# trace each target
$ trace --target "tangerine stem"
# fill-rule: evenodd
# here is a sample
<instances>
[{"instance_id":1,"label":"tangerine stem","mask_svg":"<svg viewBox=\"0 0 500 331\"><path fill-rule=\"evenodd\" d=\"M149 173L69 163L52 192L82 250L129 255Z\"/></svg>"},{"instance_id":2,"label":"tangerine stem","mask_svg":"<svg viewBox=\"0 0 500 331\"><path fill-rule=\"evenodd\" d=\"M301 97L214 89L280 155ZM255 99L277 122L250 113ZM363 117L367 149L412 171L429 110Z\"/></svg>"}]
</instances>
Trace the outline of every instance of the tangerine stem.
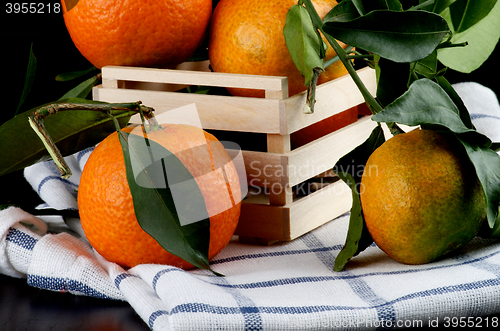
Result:
<instances>
[{"instance_id":1,"label":"tangerine stem","mask_svg":"<svg viewBox=\"0 0 500 331\"><path fill-rule=\"evenodd\" d=\"M144 107L140 101L135 103L118 103L114 104L108 103L103 104L87 103L54 103L40 107L33 112L28 118L29 123L31 127L39 137L61 174L62 178L69 178L72 173L62 154L46 130L44 123L44 119L49 116L55 114L60 111L75 110L80 110L99 111L110 115L111 111L116 110L128 110L140 112L145 117L151 121L154 117L152 108L145 106Z\"/></svg>"},{"instance_id":2,"label":"tangerine stem","mask_svg":"<svg viewBox=\"0 0 500 331\"><path fill-rule=\"evenodd\" d=\"M27 118L31 127L39 137L60 172L62 178L66 179L70 177L72 173L70 168L64 159L60 151L46 130L44 125L43 118L33 114Z\"/></svg>"},{"instance_id":3,"label":"tangerine stem","mask_svg":"<svg viewBox=\"0 0 500 331\"><path fill-rule=\"evenodd\" d=\"M332 36L326 33L323 29L323 24L322 20L318 21L319 17L311 1L312 0L302 0L311 16L312 21L314 22L316 27L325 37L327 41L332 47L344 65L356 85L360 91L368 107L373 114L375 114L383 110L383 109L379 102L372 96L358 75L348 57L347 53ZM395 123L391 122L386 124L393 135L405 132Z\"/></svg>"}]
</instances>

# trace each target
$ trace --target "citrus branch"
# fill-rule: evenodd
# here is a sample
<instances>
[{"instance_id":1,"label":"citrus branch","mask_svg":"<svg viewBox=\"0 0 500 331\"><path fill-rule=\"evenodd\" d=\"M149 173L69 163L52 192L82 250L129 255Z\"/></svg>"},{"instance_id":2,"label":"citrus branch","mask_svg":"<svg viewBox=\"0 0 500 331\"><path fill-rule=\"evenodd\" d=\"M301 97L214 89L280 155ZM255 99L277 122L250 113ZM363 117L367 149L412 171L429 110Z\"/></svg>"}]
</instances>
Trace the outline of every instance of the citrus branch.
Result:
<instances>
[{"instance_id":1,"label":"citrus branch","mask_svg":"<svg viewBox=\"0 0 500 331\"><path fill-rule=\"evenodd\" d=\"M98 104L90 103L55 103L43 106L35 110L28 118L29 123L44 145L61 174L62 178L68 178L72 175L71 170L65 161L60 151L46 130L44 123L44 119L49 116L61 111L76 110L80 110L99 111L108 114L114 110L127 110L140 112L146 119L151 120L154 118L152 108L143 106L140 101L135 103Z\"/></svg>"},{"instance_id":2,"label":"citrus branch","mask_svg":"<svg viewBox=\"0 0 500 331\"><path fill-rule=\"evenodd\" d=\"M384 110L377 100L373 97L364 84L354 68L348 57L347 53L332 36L326 33L323 29L323 23L312 4L311 0L300 0L303 2L311 16L311 18L316 27L325 37L327 41L332 47L352 78L354 82L360 91L369 109L370 109L373 115ZM393 135L405 132L395 123L386 123ZM314 99L310 102L314 103Z\"/></svg>"}]
</instances>

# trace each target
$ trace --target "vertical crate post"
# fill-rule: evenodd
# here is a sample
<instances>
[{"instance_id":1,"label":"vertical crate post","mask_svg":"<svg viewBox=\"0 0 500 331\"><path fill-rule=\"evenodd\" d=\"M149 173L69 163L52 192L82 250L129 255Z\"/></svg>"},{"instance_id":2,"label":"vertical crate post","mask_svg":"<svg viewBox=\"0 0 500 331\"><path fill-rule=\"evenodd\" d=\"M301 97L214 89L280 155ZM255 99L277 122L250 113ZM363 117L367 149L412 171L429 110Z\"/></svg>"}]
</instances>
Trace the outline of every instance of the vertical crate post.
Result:
<instances>
[{"instance_id":1,"label":"vertical crate post","mask_svg":"<svg viewBox=\"0 0 500 331\"><path fill-rule=\"evenodd\" d=\"M283 206L293 201L292 189L288 183L288 179L286 159L282 158L281 168L284 170L282 179L278 186L278 190L276 193L276 188L273 184L269 189L269 196L270 204ZM267 133L267 152L270 153L284 154L291 151L291 142L289 133L281 134L271 134ZM282 88L278 91L265 90L265 98L272 99L277 99L279 100L288 98L289 95L288 90L288 79L286 78L282 80Z\"/></svg>"}]
</instances>

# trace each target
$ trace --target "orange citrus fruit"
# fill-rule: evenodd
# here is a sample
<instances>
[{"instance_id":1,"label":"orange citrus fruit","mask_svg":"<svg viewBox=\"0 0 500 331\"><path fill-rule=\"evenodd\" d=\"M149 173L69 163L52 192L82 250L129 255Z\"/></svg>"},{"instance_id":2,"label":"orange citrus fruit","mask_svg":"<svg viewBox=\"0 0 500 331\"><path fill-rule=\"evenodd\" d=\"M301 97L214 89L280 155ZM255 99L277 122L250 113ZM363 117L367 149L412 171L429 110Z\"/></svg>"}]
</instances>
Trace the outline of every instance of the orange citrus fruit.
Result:
<instances>
[{"instance_id":1,"label":"orange citrus fruit","mask_svg":"<svg viewBox=\"0 0 500 331\"><path fill-rule=\"evenodd\" d=\"M123 154L118 134L115 132L102 141L91 154L82 173L78 194L78 201L82 227L88 240L98 253L109 261L128 267L146 263L167 264L186 269L193 268L192 265L166 251L149 235L141 228L136 218L130 189L127 180ZM229 155L217 138L201 129L189 125L167 124L160 130L149 133L147 137L176 155L194 177L203 195L210 218L210 235L209 260L218 254L230 241L238 222L241 205L241 193L238 175ZM122 130L136 135L137 130L132 127L128 127ZM200 153L200 146L209 152L205 154Z\"/></svg>"},{"instance_id":2,"label":"orange citrus fruit","mask_svg":"<svg viewBox=\"0 0 500 331\"><path fill-rule=\"evenodd\" d=\"M361 202L367 228L376 244L392 258L397 261L408 264L421 264L431 262L463 246L475 236L486 217L486 201L480 182L464 148L453 134L430 130L415 130L410 132L396 135L377 148L369 158L363 173L360 191Z\"/></svg>"},{"instance_id":3,"label":"orange citrus fruit","mask_svg":"<svg viewBox=\"0 0 500 331\"><path fill-rule=\"evenodd\" d=\"M170 0L146 2L141 0L78 0L72 1L62 0L63 16L68 31L75 45L84 57L98 68L108 65L136 66L166 68L173 67L189 59L201 44L205 36L212 11L212 0Z\"/></svg>"},{"instance_id":4,"label":"orange citrus fruit","mask_svg":"<svg viewBox=\"0 0 500 331\"><path fill-rule=\"evenodd\" d=\"M213 13L209 31L209 44L208 48L211 67L216 72L276 76L288 76L289 94L291 96L305 90L304 78L296 67L286 46L283 31L287 13L292 6L297 4L297 0L274 0L270 1L250 0L221 0L217 5ZM340 77L348 73L341 62L337 61L326 69L318 79L318 84ZM320 17L323 17L338 3L334 0L314 0L313 3ZM227 88L232 95L260 97L264 97L264 90L255 90ZM327 59L333 58L336 54L330 46L326 55Z\"/></svg>"}]
</instances>

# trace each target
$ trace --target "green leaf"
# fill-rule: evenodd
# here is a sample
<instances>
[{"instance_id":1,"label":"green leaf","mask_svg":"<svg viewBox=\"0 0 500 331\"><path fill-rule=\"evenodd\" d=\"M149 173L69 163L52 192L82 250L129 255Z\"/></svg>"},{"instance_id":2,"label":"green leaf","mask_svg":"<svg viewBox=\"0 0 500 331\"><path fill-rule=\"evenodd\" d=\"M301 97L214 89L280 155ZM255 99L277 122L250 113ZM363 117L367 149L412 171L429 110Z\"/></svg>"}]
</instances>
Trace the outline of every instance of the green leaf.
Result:
<instances>
[{"instance_id":1,"label":"green leaf","mask_svg":"<svg viewBox=\"0 0 500 331\"><path fill-rule=\"evenodd\" d=\"M366 141L344 156L333 166L333 171L351 188L353 201L346 240L344 246L335 259L334 271L341 271L350 259L358 254L369 246L373 241L365 225L360 198L360 192L361 178L367 161L370 155L380 146L385 142L384 132L379 124L372 132L370 136Z\"/></svg>"},{"instance_id":2,"label":"green leaf","mask_svg":"<svg viewBox=\"0 0 500 331\"><path fill-rule=\"evenodd\" d=\"M64 156L68 156L86 148L93 146L102 140L115 130L112 120L106 115L100 112L92 111L75 111L60 112L45 119L45 125L48 132ZM0 176L16 170L20 170L37 162L48 158L49 154L36 134L31 128L28 122L28 118L37 108L21 113L0 126L0 149L2 153L0 160ZM132 111L113 111L112 114L118 118L121 126L127 125L130 117L137 113ZM93 103L93 101L82 99L67 99L48 104L68 102Z\"/></svg>"},{"instance_id":3,"label":"green leaf","mask_svg":"<svg viewBox=\"0 0 500 331\"><path fill-rule=\"evenodd\" d=\"M120 131L120 142L122 146L125 162L128 183L132 194L135 213L140 226L166 250L171 253L200 268L209 269L208 255L210 238L210 221L204 198L199 187L191 174L178 157L159 144L145 137ZM175 203L172 186L176 190L182 190L184 210L178 210L179 205ZM194 219L188 219L185 225L181 221L181 216L189 212L191 216L195 210Z\"/></svg>"},{"instance_id":4,"label":"green leaf","mask_svg":"<svg viewBox=\"0 0 500 331\"><path fill-rule=\"evenodd\" d=\"M299 5L292 6L287 14L285 25L283 32L286 44L289 50L295 65L305 78L305 85L309 84L313 77L313 69L317 68L324 69L324 62L320 55L324 50L324 44L317 30L314 28L313 23L306 8Z\"/></svg>"},{"instance_id":5,"label":"green leaf","mask_svg":"<svg viewBox=\"0 0 500 331\"><path fill-rule=\"evenodd\" d=\"M342 271L350 259L358 254L369 246L373 241L366 227L364 220L359 193L357 191L357 185L353 178L349 174L340 172L336 174L351 188L353 203L350 212L349 225L346 240L344 246L335 259L333 271Z\"/></svg>"},{"instance_id":6,"label":"green leaf","mask_svg":"<svg viewBox=\"0 0 500 331\"><path fill-rule=\"evenodd\" d=\"M440 86L448 95L452 100L459 110L460 117L465 126L466 126L470 129L475 129L471 119L470 114L468 110L462 100L458 94L452 86L446 79L444 76L436 76L435 78L437 82Z\"/></svg>"},{"instance_id":7,"label":"green leaf","mask_svg":"<svg viewBox=\"0 0 500 331\"><path fill-rule=\"evenodd\" d=\"M14 114L15 117L18 113L25 101L33 85L37 68L37 61L33 51L33 44L31 44L30 52L24 85L20 100L18 104L17 108Z\"/></svg>"},{"instance_id":8,"label":"green leaf","mask_svg":"<svg viewBox=\"0 0 500 331\"><path fill-rule=\"evenodd\" d=\"M424 10L430 11L438 14L445 10L447 8L457 0L435 0L434 3L422 8ZM420 0L421 4L425 2L427 0Z\"/></svg>"},{"instance_id":9,"label":"green leaf","mask_svg":"<svg viewBox=\"0 0 500 331\"><path fill-rule=\"evenodd\" d=\"M323 18L323 22L345 22L350 21L360 16L359 12L352 0L347 0L339 3L333 7L327 15Z\"/></svg>"},{"instance_id":10,"label":"green leaf","mask_svg":"<svg viewBox=\"0 0 500 331\"><path fill-rule=\"evenodd\" d=\"M430 55L423 59L412 63L411 69L412 75L419 75L430 79L434 78L438 74L437 69L437 52L435 49Z\"/></svg>"},{"instance_id":11,"label":"green leaf","mask_svg":"<svg viewBox=\"0 0 500 331\"><path fill-rule=\"evenodd\" d=\"M403 9L403 7L399 0L385 0L387 7L387 9L395 11L402 11Z\"/></svg>"},{"instance_id":12,"label":"green leaf","mask_svg":"<svg viewBox=\"0 0 500 331\"><path fill-rule=\"evenodd\" d=\"M98 76L95 76L91 77L79 84L77 86L66 93L59 99L61 100L71 98L86 98L90 93L99 80Z\"/></svg>"},{"instance_id":13,"label":"green leaf","mask_svg":"<svg viewBox=\"0 0 500 331\"><path fill-rule=\"evenodd\" d=\"M360 16L361 15L365 15L366 13L365 9L364 8L363 0L352 0L352 2L356 8ZM349 1L351 0L347 0L345 1Z\"/></svg>"},{"instance_id":14,"label":"green leaf","mask_svg":"<svg viewBox=\"0 0 500 331\"><path fill-rule=\"evenodd\" d=\"M432 11L436 13L440 13L457 1L458 0L437 0Z\"/></svg>"},{"instance_id":15,"label":"green leaf","mask_svg":"<svg viewBox=\"0 0 500 331\"><path fill-rule=\"evenodd\" d=\"M465 31L473 26L488 15L494 6L495 6L496 0L457 0L451 5L449 7L451 17L451 21L454 29L458 34Z\"/></svg>"},{"instance_id":16,"label":"green leaf","mask_svg":"<svg viewBox=\"0 0 500 331\"><path fill-rule=\"evenodd\" d=\"M398 0L370 0L364 2L364 8L366 12L370 12L376 10L384 10L386 9L396 11L402 11L403 9L402 5L401 4Z\"/></svg>"},{"instance_id":17,"label":"green leaf","mask_svg":"<svg viewBox=\"0 0 500 331\"><path fill-rule=\"evenodd\" d=\"M73 80L84 76L93 72L94 71L98 70L96 67L92 66L93 67L83 70L77 71L65 72L60 74L55 77L55 80L61 82Z\"/></svg>"},{"instance_id":18,"label":"green leaf","mask_svg":"<svg viewBox=\"0 0 500 331\"><path fill-rule=\"evenodd\" d=\"M372 11L377 10L383 10L387 9L391 10L400 11L403 9L401 4L399 0L369 0L365 1L359 0L345 0L341 2L351 2L357 10L360 15L364 15Z\"/></svg>"},{"instance_id":19,"label":"green leaf","mask_svg":"<svg viewBox=\"0 0 500 331\"><path fill-rule=\"evenodd\" d=\"M444 65L454 70L465 73L469 73L477 69L488 59L495 48L500 38L500 2L497 2L495 6L488 15L472 27L461 33L453 33L451 42L459 44L467 41L468 46L457 48L438 49L438 60ZM446 10L442 15L447 21L451 21L450 11Z\"/></svg>"},{"instance_id":20,"label":"green leaf","mask_svg":"<svg viewBox=\"0 0 500 331\"><path fill-rule=\"evenodd\" d=\"M445 91L436 83L424 78L414 82L404 94L389 105L382 111L373 116L372 119L378 122L395 122L411 126L424 125L428 124L441 126L448 129L454 133L467 135L469 140L473 140L480 146L489 147L491 143L490 139L465 125L460 116L460 112L455 104Z\"/></svg>"},{"instance_id":21,"label":"green leaf","mask_svg":"<svg viewBox=\"0 0 500 331\"><path fill-rule=\"evenodd\" d=\"M464 146L470 159L475 167L477 175L482 185L485 195L487 203L487 223L488 227L483 227L482 232L482 236L490 236L500 238L500 219L497 219L499 210L500 200L500 156L495 152L489 148L482 147L472 144L460 137L458 137Z\"/></svg>"},{"instance_id":22,"label":"green leaf","mask_svg":"<svg viewBox=\"0 0 500 331\"><path fill-rule=\"evenodd\" d=\"M401 12L382 10L375 10L363 16L348 22L325 22L323 30L334 38L342 41L347 44L363 49L395 62L412 62L427 57L450 31L447 22L439 15L433 13L421 11L411 11Z\"/></svg>"}]
</instances>

